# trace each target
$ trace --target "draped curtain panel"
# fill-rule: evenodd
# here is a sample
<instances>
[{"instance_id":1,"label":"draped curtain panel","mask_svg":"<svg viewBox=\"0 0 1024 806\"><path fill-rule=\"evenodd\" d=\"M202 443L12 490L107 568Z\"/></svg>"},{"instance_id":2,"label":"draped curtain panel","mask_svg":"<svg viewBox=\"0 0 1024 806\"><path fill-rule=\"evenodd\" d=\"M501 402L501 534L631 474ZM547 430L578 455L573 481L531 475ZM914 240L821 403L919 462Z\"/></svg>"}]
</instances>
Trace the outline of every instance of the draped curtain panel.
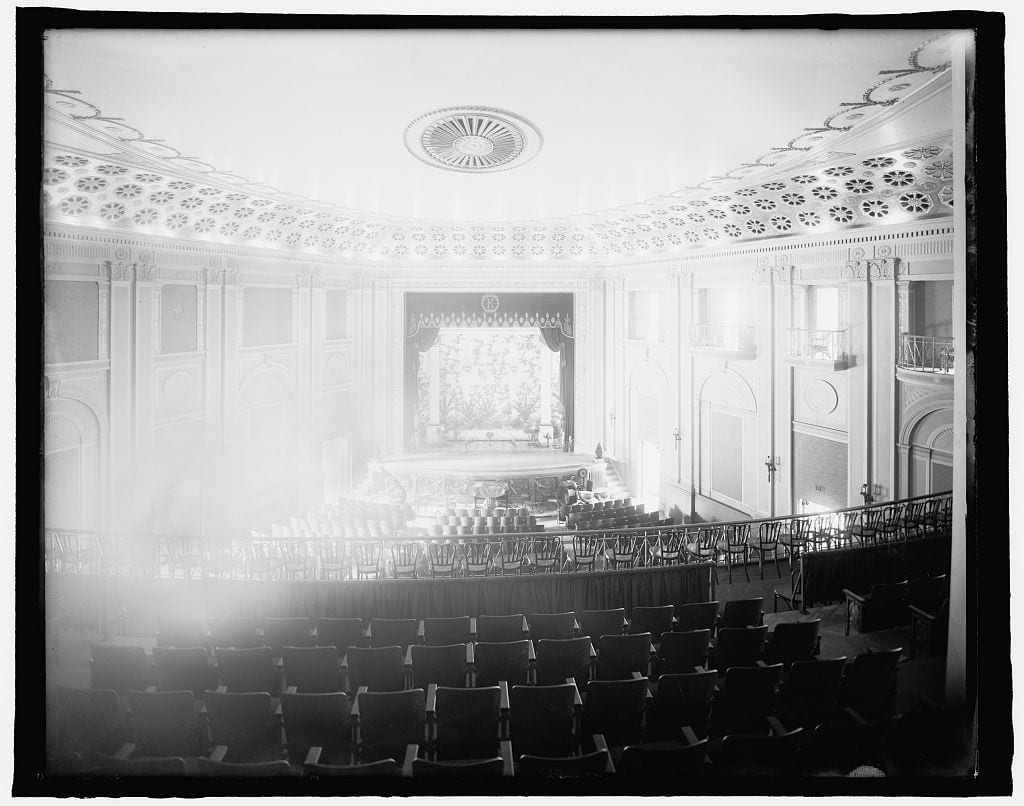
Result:
<instances>
[{"instance_id":1,"label":"draped curtain panel","mask_svg":"<svg viewBox=\"0 0 1024 806\"><path fill-rule=\"evenodd\" d=\"M406 318L404 364L404 444L406 452L413 450L417 399L416 393L421 354L435 346L441 327L538 327L549 349L559 354L559 396L564 408L563 450L569 450L570 438L574 438L574 354L573 295L569 293L512 293L490 294L462 293L423 293L407 292L405 296Z\"/></svg>"},{"instance_id":2,"label":"draped curtain panel","mask_svg":"<svg viewBox=\"0 0 1024 806\"><path fill-rule=\"evenodd\" d=\"M308 617L414 618L495 615L625 607L629 612L633 607L710 601L710 565L702 564L660 569L644 569L568 574L495 577L447 580L249 581L228 580L179 580L50 573L46 575L47 615L82 615L92 626L104 611L124 615L126 634L155 635L157 616Z\"/></svg>"},{"instance_id":3,"label":"draped curtain panel","mask_svg":"<svg viewBox=\"0 0 1024 806\"><path fill-rule=\"evenodd\" d=\"M440 330L438 327L420 327L414 334L406 336L404 358L404 389L405 451L413 450L417 399L417 380L420 367L421 353L427 352L436 344Z\"/></svg>"},{"instance_id":4,"label":"draped curtain panel","mask_svg":"<svg viewBox=\"0 0 1024 806\"><path fill-rule=\"evenodd\" d=\"M947 536L914 539L904 542L877 546L810 552L803 556L803 583L806 606L810 607L815 603L840 601L844 599L843 589L847 588L861 594L869 594L872 585L915 578L949 573L950 565L951 539Z\"/></svg>"},{"instance_id":5,"label":"draped curtain panel","mask_svg":"<svg viewBox=\"0 0 1024 806\"><path fill-rule=\"evenodd\" d=\"M568 337L559 329L541 329L541 333L549 349L559 353L560 359L560 397L564 408L563 450L569 451L570 439L574 434L574 338Z\"/></svg>"}]
</instances>

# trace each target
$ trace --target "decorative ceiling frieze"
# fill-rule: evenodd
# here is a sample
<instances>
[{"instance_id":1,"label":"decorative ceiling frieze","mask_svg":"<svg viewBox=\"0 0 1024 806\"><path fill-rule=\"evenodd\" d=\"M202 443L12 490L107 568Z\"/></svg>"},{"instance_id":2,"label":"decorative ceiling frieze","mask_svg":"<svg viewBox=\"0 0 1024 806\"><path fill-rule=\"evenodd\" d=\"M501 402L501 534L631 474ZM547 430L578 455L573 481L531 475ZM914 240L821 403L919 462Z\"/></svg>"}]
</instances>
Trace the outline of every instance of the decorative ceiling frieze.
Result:
<instances>
[{"instance_id":1,"label":"decorative ceiling frieze","mask_svg":"<svg viewBox=\"0 0 1024 806\"><path fill-rule=\"evenodd\" d=\"M954 202L952 138L945 136L909 146L859 153L829 149L831 142L903 100L949 69L950 36L939 36L915 48L904 67L880 71L881 78L856 101L844 103L819 126L805 129L786 144L695 186L625 207L558 219L483 223L391 218L314 201L224 171L144 134L121 120L109 117L74 90L58 89L46 78L43 99L51 120L97 142L95 151L48 142L44 150L42 205L45 220L117 230L369 261L603 261L685 254L691 250L800 234L828 233L860 227L906 223L948 215ZM415 157L437 167L466 172L506 170L530 158L542 145L540 131L523 117L485 106L437 110L416 120L406 131L406 144ZM803 152L808 156L792 174L780 175L781 168Z\"/></svg>"}]
</instances>

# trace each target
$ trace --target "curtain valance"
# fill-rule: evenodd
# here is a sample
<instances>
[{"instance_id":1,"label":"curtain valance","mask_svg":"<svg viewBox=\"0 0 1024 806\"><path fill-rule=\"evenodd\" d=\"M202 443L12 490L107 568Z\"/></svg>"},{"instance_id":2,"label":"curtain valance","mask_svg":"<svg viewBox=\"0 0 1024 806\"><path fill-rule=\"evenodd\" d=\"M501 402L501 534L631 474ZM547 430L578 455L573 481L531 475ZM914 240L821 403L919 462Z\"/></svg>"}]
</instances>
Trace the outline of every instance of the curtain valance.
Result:
<instances>
[{"instance_id":1,"label":"curtain valance","mask_svg":"<svg viewBox=\"0 0 1024 806\"><path fill-rule=\"evenodd\" d=\"M415 338L421 329L436 329L444 327L533 327L560 332L564 338L572 339L574 335L572 320L573 296L567 293L482 293L406 293L406 338Z\"/></svg>"}]
</instances>

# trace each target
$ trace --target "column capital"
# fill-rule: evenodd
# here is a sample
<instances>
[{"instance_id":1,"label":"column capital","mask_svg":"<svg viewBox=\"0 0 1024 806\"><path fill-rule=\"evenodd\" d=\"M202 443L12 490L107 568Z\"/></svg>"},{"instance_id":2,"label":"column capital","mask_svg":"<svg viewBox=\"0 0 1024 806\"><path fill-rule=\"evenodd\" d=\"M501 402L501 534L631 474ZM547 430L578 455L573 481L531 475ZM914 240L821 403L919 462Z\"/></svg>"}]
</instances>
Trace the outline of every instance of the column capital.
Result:
<instances>
[{"instance_id":1,"label":"column capital","mask_svg":"<svg viewBox=\"0 0 1024 806\"><path fill-rule=\"evenodd\" d=\"M868 281L897 279L900 273L900 259L893 257L885 258L868 258L847 260L843 265L840 271L840 278L846 280L864 280ZM858 249L852 251L863 253L863 249Z\"/></svg>"}]
</instances>

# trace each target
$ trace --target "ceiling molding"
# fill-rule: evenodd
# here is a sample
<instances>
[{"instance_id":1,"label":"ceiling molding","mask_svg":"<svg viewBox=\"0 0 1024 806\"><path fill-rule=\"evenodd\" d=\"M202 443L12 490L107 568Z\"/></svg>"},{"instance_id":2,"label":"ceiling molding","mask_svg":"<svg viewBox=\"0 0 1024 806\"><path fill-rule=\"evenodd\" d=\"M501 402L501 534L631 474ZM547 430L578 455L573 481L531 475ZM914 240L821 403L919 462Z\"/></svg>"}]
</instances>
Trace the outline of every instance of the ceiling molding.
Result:
<instances>
[{"instance_id":1,"label":"ceiling molding","mask_svg":"<svg viewBox=\"0 0 1024 806\"><path fill-rule=\"evenodd\" d=\"M950 87L949 40L956 33L942 33L912 49L903 66L879 71L879 78L855 100L837 101L837 108L816 127L806 127L785 144L693 186L617 208L559 218L489 222L397 218L319 202L220 170L159 140L151 139L122 120L109 117L74 90L56 88L45 78L44 103L48 136L43 174L43 219L111 229L127 239L149 234L202 243L206 249L239 248L283 256L290 253L327 262L351 259L382 267L426 264L443 271L481 264L501 266L582 266L681 257L725 244L758 243L818 229L851 230L897 221L920 220L945 216L953 202L951 140L948 131L864 151L855 145ZM96 142L95 150L58 144L61 126L74 134L68 142Z\"/></svg>"}]
</instances>

